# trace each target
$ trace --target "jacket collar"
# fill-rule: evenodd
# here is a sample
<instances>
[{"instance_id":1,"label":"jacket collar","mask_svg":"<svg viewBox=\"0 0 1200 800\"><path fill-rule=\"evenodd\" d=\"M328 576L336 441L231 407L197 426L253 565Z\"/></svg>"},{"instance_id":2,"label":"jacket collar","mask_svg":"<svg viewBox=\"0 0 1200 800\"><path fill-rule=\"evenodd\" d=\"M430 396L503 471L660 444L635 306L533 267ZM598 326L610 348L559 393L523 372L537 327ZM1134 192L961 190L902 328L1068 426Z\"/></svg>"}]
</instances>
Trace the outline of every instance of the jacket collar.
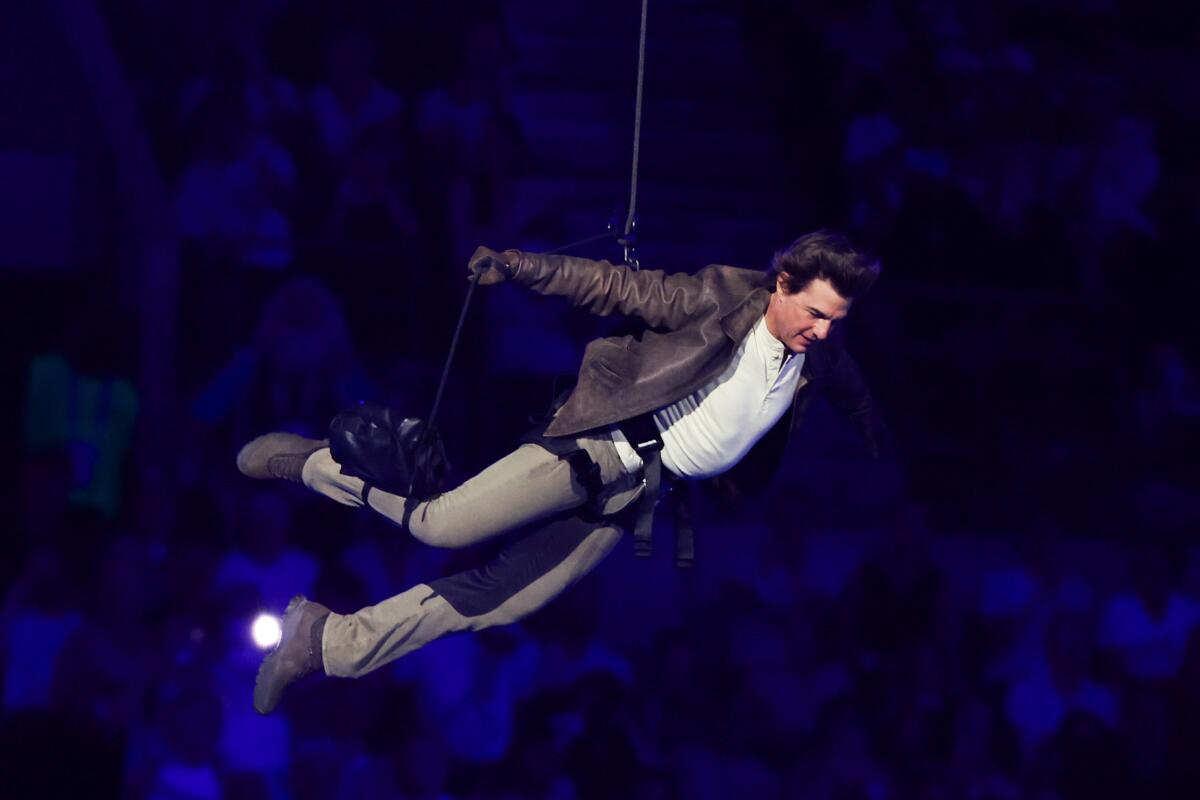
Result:
<instances>
[{"instance_id":1,"label":"jacket collar","mask_svg":"<svg viewBox=\"0 0 1200 800\"><path fill-rule=\"evenodd\" d=\"M741 342L757 322L765 313L771 298L771 292L761 285L745 296L743 300L729 312L722 316L720 321L721 327L725 334L736 344Z\"/></svg>"}]
</instances>

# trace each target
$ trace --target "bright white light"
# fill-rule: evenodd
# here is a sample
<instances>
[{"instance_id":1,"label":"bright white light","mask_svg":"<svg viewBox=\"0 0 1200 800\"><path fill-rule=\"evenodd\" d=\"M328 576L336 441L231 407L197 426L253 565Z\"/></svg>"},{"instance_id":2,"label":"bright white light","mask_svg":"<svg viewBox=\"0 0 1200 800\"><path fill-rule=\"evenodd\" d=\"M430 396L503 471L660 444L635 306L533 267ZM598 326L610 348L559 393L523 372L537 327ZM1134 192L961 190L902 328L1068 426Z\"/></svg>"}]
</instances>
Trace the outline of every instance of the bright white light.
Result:
<instances>
[{"instance_id":1,"label":"bright white light","mask_svg":"<svg viewBox=\"0 0 1200 800\"><path fill-rule=\"evenodd\" d=\"M278 618L268 614L261 614L254 622L252 626L252 637L257 645L263 649L268 649L277 645L281 637L281 626Z\"/></svg>"}]
</instances>

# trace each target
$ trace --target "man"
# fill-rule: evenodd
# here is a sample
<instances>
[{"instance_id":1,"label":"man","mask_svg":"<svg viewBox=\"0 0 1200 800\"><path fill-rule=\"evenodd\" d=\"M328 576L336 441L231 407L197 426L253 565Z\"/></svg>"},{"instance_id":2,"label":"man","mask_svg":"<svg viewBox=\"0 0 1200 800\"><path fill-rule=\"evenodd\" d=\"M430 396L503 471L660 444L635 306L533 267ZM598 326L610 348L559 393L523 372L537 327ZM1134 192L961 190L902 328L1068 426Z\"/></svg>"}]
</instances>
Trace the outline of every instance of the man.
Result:
<instances>
[{"instance_id":1,"label":"man","mask_svg":"<svg viewBox=\"0 0 1200 800\"><path fill-rule=\"evenodd\" d=\"M720 476L754 450L754 461L773 472L810 384L817 386L870 437L872 408L854 361L825 339L879 275L879 265L855 251L842 236L822 231L803 236L777 255L767 272L714 265L693 275L634 270L603 261L479 248L469 263L483 285L512 280L542 294L561 296L597 315L620 313L637 318L645 327L638 335L597 339L587 346L575 388L546 424L515 451L451 491L416 504L343 473L326 443L284 433L267 434L247 444L238 455L238 468L249 477L293 479L346 506L366 505L405 527L420 541L439 547L463 547L523 526L532 527L485 567L416 586L377 605L344 616L297 596L286 611L280 645L265 658L255 686L255 708L269 714L290 682L321 668L328 675L359 677L448 633L510 623L536 610L589 571L613 548L629 521L625 513L664 468L674 477L691 480ZM655 496L647 491L634 532L646 535Z\"/></svg>"}]
</instances>

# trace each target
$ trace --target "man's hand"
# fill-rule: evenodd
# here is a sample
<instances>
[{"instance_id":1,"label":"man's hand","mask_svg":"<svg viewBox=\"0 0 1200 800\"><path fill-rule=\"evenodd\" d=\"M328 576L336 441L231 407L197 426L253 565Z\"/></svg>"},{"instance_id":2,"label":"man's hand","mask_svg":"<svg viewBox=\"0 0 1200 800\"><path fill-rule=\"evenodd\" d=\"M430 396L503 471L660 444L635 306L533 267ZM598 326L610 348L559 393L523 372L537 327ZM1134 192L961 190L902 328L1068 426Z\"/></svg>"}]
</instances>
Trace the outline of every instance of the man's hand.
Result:
<instances>
[{"instance_id":1,"label":"man's hand","mask_svg":"<svg viewBox=\"0 0 1200 800\"><path fill-rule=\"evenodd\" d=\"M479 275L478 284L483 285L491 285L503 282L513 277L519 257L519 252L514 250L508 250L501 253L480 245L468 262L469 275Z\"/></svg>"}]
</instances>

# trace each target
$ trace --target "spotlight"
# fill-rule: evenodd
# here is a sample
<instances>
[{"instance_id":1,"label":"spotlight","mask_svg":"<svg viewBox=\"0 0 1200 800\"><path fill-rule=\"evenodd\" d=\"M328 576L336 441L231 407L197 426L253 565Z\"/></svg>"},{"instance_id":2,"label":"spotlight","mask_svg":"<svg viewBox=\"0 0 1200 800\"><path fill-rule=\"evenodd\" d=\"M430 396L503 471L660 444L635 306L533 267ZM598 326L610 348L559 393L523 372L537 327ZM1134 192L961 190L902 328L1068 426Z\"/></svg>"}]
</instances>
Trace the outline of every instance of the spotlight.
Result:
<instances>
[{"instance_id":1,"label":"spotlight","mask_svg":"<svg viewBox=\"0 0 1200 800\"><path fill-rule=\"evenodd\" d=\"M281 636L281 628L280 621L277 617L267 614L262 614L257 617L252 625L251 634L256 645L263 649L270 649L279 643Z\"/></svg>"}]
</instances>

